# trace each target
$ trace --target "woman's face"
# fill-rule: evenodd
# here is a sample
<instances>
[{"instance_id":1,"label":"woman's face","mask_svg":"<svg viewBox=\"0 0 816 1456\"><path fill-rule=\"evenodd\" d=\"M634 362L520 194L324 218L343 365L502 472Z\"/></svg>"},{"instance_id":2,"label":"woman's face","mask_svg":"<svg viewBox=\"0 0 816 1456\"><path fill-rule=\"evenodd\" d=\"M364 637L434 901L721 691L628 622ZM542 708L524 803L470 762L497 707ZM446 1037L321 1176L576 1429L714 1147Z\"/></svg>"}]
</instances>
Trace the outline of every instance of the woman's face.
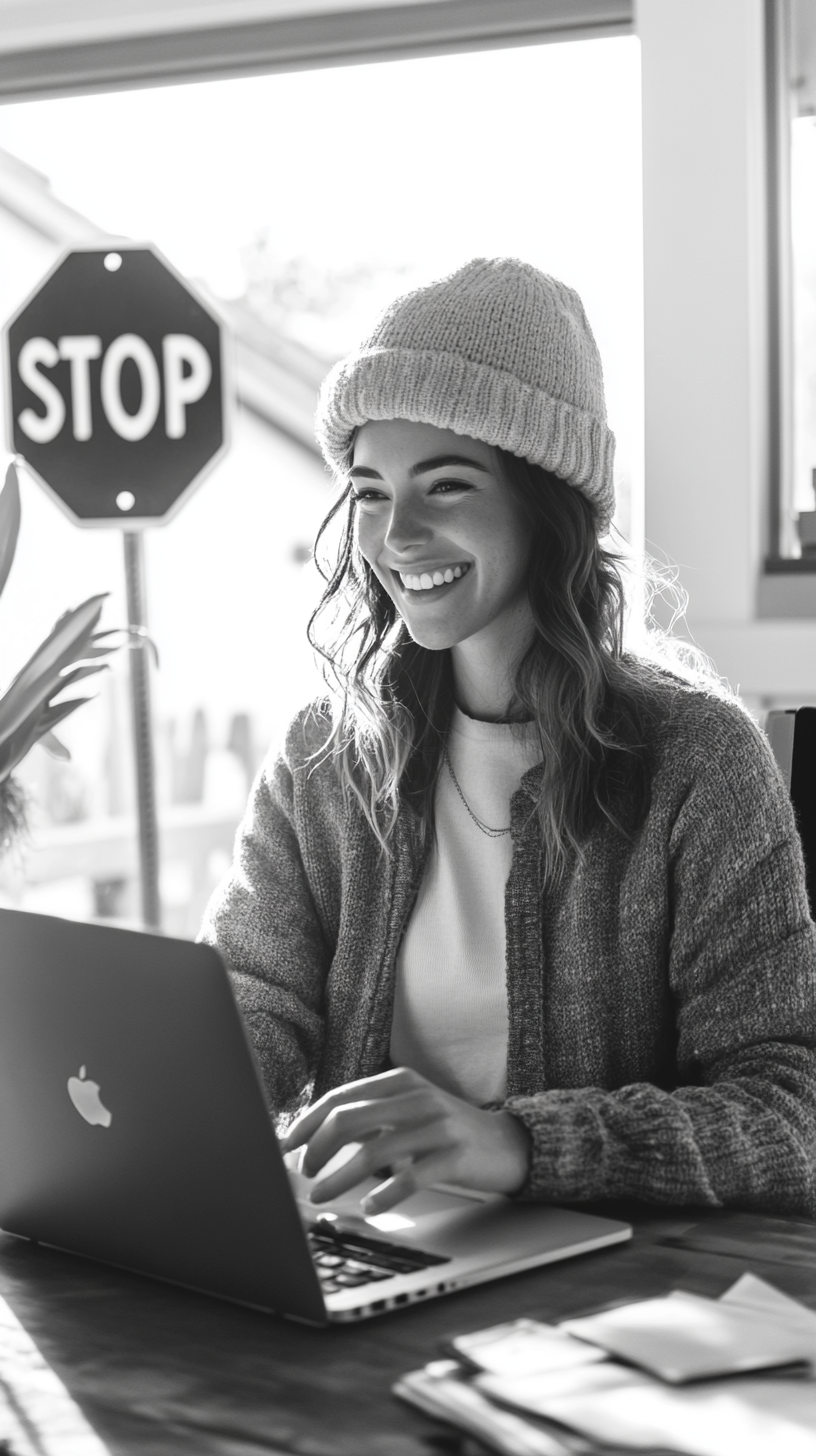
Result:
<instances>
[{"instance_id":1,"label":"woman's face","mask_svg":"<svg viewBox=\"0 0 816 1456\"><path fill-rule=\"evenodd\" d=\"M367 422L357 432L350 476L356 500L356 537L359 549L392 600L416 642L434 651L469 642L502 651L528 633L532 620L524 586L529 555L529 528L511 488L500 475L492 449L483 443L424 423L393 420Z\"/></svg>"}]
</instances>

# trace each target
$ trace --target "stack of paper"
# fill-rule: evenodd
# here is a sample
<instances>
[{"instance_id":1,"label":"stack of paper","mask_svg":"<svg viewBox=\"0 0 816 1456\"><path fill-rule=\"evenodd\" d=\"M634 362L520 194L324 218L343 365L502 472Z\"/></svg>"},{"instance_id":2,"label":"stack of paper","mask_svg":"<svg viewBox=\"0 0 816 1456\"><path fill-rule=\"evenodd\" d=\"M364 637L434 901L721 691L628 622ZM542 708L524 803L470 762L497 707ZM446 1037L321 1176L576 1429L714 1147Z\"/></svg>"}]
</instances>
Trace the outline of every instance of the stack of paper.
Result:
<instances>
[{"instance_id":1,"label":"stack of paper","mask_svg":"<svg viewBox=\"0 0 816 1456\"><path fill-rule=\"evenodd\" d=\"M453 1341L457 1361L437 1362L400 1380L394 1391L427 1411L474 1433L504 1456L564 1456L575 1447L569 1433L634 1451L657 1448L695 1456L816 1456L816 1315L753 1275L745 1274L718 1302L679 1292L662 1299L642 1301L553 1327L522 1320ZM542 1422L531 1426L529 1415Z\"/></svg>"}]
</instances>

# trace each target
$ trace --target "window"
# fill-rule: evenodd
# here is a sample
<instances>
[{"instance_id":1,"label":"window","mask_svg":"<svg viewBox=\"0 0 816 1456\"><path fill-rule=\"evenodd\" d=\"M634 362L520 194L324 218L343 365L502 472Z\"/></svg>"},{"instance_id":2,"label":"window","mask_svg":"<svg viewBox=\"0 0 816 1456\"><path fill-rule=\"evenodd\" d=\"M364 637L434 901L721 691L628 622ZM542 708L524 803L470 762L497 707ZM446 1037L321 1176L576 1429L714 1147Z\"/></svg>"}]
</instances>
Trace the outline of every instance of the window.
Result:
<instances>
[{"instance_id":1,"label":"window","mask_svg":"<svg viewBox=\"0 0 816 1456\"><path fill-rule=\"evenodd\" d=\"M575 285L584 300L604 360L609 414L618 439L619 530L637 547L641 538L642 311L639 46L631 36L486 50L7 105L0 109L0 316L8 318L68 240L112 233L155 242L178 269L216 296L234 332L238 402L233 448L172 522L147 534L148 621L161 658L153 683L166 930L194 935L208 892L228 861L232 840L260 754L319 683L303 633L320 584L309 551L329 499L329 481L310 433L317 385L334 359L354 343L380 304L394 294L480 254L518 255ZM104 691L64 725L73 762L60 765L36 749L26 764L35 808L33 843L19 870L0 864L11 901L64 914L136 916L126 653L121 653ZM0 676L6 681L63 608L95 591L111 591L105 625L125 621L121 541L115 531L83 532L31 483L26 485L19 555L1 607Z\"/></svg>"}]
</instances>

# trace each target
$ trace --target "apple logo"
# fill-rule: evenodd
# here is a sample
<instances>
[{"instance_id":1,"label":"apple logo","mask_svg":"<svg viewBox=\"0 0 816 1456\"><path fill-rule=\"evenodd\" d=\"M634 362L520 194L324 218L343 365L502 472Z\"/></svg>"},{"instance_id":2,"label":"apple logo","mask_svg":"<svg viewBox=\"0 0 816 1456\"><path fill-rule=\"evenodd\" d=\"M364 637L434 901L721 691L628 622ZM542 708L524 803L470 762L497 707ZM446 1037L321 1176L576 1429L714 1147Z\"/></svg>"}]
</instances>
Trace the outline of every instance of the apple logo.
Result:
<instances>
[{"instance_id":1,"label":"apple logo","mask_svg":"<svg viewBox=\"0 0 816 1456\"><path fill-rule=\"evenodd\" d=\"M111 1124L112 1114L103 1104L99 1095L99 1084L86 1079L86 1067L82 1065L78 1077L70 1077L67 1084L69 1096L79 1113L89 1124L107 1127Z\"/></svg>"}]
</instances>

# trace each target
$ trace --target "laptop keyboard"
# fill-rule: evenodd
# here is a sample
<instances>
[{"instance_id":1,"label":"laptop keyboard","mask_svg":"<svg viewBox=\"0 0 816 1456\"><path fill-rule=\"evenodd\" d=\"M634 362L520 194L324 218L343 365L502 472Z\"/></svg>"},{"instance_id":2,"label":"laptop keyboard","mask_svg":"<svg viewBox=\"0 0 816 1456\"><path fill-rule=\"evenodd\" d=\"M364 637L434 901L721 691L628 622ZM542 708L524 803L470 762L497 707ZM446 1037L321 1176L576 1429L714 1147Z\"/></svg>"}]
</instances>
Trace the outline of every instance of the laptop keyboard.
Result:
<instances>
[{"instance_id":1,"label":"laptop keyboard","mask_svg":"<svg viewBox=\"0 0 816 1456\"><path fill-rule=\"evenodd\" d=\"M449 1262L449 1258L404 1245L399 1245L353 1233L346 1230L335 1232L322 1223L318 1229L312 1228L306 1232L314 1263L325 1294L389 1279L398 1274L407 1274Z\"/></svg>"}]
</instances>

